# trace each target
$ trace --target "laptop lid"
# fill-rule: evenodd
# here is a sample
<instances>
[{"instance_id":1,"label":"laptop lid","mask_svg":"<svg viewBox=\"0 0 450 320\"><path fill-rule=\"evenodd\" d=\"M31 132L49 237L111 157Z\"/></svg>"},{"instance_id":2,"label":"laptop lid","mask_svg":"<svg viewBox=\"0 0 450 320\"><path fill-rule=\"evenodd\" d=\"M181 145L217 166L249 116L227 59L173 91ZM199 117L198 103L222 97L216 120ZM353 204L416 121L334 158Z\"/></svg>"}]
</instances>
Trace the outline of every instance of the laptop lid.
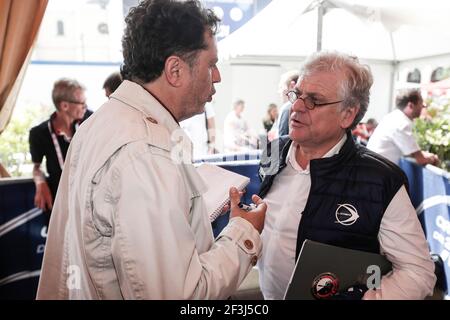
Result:
<instances>
[{"instance_id":1,"label":"laptop lid","mask_svg":"<svg viewBox=\"0 0 450 320\"><path fill-rule=\"evenodd\" d=\"M372 287L380 282L381 277L392 269L391 263L382 255L373 253L343 248L325 244L309 240L305 240L302 247L285 295L285 300L303 300L326 299L330 297L334 294L358 283L370 284Z\"/></svg>"}]
</instances>

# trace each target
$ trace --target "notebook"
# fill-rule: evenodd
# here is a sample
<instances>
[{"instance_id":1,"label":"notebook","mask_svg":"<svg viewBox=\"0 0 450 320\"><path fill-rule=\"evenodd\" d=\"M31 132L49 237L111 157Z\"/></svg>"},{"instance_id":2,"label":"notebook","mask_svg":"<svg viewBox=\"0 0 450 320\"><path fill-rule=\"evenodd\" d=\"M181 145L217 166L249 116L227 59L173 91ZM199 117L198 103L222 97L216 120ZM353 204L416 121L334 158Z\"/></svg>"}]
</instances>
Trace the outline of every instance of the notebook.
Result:
<instances>
[{"instance_id":1,"label":"notebook","mask_svg":"<svg viewBox=\"0 0 450 320\"><path fill-rule=\"evenodd\" d=\"M216 165L208 163L203 163L197 167L197 171L202 178L208 189L203 195L206 206L207 212L209 215L211 223L212 222L223 213L222 211L225 205L229 204L229 191L230 187L234 186L241 192L250 182L250 178L222 168Z\"/></svg>"},{"instance_id":2,"label":"notebook","mask_svg":"<svg viewBox=\"0 0 450 320\"><path fill-rule=\"evenodd\" d=\"M367 283L368 278L373 285L374 266L379 267L380 277L388 272L392 269L391 263L382 255L373 253L343 248L329 245L309 240L305 240L302 247L293 273L285 295L285 300L308 300L323 299L332 295L332 291L340 291L345 289L358 283Z\"/></svg>"}]
</instances>

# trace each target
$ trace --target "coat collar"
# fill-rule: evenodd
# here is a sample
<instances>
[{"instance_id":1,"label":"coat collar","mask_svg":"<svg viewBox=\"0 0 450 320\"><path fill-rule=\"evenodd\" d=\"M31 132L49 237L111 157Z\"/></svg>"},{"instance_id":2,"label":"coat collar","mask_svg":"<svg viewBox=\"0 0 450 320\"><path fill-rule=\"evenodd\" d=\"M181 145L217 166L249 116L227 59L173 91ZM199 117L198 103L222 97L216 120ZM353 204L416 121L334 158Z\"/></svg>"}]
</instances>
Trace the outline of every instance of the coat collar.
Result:
<instances>
[{"instance_id":1,"label":"coat collar","mask_svg":"<svg viewBox=\"0 0 450 320\"><path fill-rule=\"evenodd\" d=\"M119 100L136 109L149 117L151 117L159 123L168 129L170 133L180 128L179 124L175 120L168 110L152 95L139 84L126 80L123 81L123 82L110 97Z\"/></svg>"},{"instance_id":2,"label":"coat collar","mask_svg":"<svg viewBox=\"0 0 450 320\"><path fill-rule=\"evenodd\" d=\"M177 148L177 152L182 151L183 162L192 162L192 142L176 121L170 112L152 95L140 85L131 81L125 80L122 83L110 97L112 99L116 99L137 110L143 114L147 121L154 125L161 125L167 129L171 138L173 148Z\"/></svg>"}]
</instances>

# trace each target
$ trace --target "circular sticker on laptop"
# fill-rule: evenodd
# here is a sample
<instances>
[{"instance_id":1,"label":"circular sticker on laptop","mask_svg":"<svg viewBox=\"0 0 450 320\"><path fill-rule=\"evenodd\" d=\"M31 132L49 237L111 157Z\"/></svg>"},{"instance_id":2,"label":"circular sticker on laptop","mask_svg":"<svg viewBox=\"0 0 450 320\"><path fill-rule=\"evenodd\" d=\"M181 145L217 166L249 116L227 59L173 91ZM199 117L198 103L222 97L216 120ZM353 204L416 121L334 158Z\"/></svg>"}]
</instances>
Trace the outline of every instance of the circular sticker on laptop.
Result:
<instances>
[{"instance_id":1,"label":"circular sticker on laptop","mask_svg":"<svg viewBox=\"0 0 450 320\"><path fill-rule=\"evenodd\" d=\"M327 299L331 297L337 293L339 289L339 279L335 274L328 272L317 275L313 281L311 289L311 292L315 299Z\"/></svg>"}]
</instances>

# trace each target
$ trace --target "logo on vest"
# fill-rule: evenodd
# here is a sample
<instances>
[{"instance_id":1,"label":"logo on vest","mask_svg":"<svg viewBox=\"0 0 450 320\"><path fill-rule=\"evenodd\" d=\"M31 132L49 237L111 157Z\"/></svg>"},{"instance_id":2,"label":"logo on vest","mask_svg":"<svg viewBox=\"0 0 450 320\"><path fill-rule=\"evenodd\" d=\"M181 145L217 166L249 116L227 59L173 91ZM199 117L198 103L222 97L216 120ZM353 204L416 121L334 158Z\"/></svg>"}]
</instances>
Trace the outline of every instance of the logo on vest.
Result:
<instances>
[{"instance_id":1,"label":"logo on vest","mask_svg":"<svg viewBox=\"0 0 450 320\"><path fill-rule=\"evenodd\" d=\"M335 222L345 226L349 226L355 223L359 217L358 213L356 209L353 205L347 204L339 204L338 207L335 212L336 220Z\"/></svg>"}]
</instances>

